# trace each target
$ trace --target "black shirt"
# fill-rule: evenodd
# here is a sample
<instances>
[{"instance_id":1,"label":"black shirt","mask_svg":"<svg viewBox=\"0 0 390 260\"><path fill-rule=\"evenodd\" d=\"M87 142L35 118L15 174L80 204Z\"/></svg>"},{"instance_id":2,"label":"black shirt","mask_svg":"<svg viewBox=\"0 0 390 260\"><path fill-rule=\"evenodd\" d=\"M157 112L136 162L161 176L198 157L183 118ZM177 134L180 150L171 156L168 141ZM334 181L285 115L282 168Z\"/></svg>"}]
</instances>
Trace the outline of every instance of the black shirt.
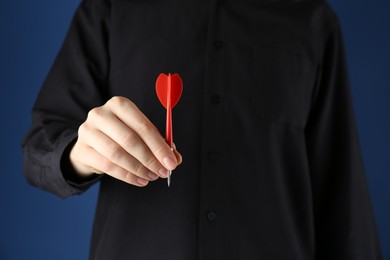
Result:
<instances>
[{"instance_id":1,"label":"black shirt","mask_svg":"<svg viewBox=\"0 0 390 260\"><path fill-rule=\"evenodd\" d=\"M380 259L377 237L365 179L354 120L341 34L337 18L326 2L318 0L306 1L272 0L149 0L84 0L77 10L65 41L37 99L33 112L33 125L24 143L26 176L32 184L64 197L80 193L100 179L101 184L93 232L90 259L264 259L268 260L305 259L373 260ZM84 121L89 110L104 103L113 96L124 96L132 100L163 133L165 124L165 112L158 100L153 86L160 72L180 73L184 84L183 97L173 111L174 136L176 145L183 156L183 164L173 172L172 186L168 188L164 179L153 182L144 188L135 187L106 176L85 181L75 179L68 161L69 148L77 137L78 126Z\"/></svg>"}]
</instances>

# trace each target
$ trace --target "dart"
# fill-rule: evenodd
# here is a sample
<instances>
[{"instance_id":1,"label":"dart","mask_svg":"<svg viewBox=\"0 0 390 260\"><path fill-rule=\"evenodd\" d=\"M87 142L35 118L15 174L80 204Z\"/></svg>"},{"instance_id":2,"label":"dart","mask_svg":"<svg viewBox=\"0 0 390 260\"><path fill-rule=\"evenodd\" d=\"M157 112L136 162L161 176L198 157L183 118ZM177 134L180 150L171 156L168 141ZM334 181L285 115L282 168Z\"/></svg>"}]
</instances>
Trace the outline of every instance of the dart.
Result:
<instances>
[{"instance_id":1,"label":"dart","mask_svg":"<svg viewBox=\"0 0 390 260\"><path fill-rule=\"evenodd\" d=\"M161 73L158 77L156 81L156 90L158 98L161 103L166 109L166 142L170 147L173 152L173 139L172 118L172 110L176 105L181 97L182 91L182 80L180 76L176 73L172 75L169 73L168 75ZM171 177L172 171L169 169L167 181L169 188L171 181Z\"/></svg>"}]
</instances>

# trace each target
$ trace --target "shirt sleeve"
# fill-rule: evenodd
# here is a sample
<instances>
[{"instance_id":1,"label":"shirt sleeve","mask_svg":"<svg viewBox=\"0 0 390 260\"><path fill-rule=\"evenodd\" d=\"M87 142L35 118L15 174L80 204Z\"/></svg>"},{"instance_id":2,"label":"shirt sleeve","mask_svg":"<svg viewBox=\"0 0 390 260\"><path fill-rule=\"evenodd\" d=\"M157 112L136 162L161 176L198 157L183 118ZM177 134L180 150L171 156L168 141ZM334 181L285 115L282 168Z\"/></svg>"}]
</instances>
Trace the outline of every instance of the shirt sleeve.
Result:
<instances>
[{"instance_id":1,"label":"shirt sleeve","mask_svg":"<svg viewBox=\"0 0 390 260\"><path fill-rule=\"evenodd\" d=\"M368 191L358 140L358 135L355 122L348 78L343 42L339 24L336 22L328 35L323 50L321 63L317 80L317 86L310 114L305 131L307 146L307 153L311 175L315 221L316 253L316 259L341 259L346 260L381 259L374 218Z\"/></svg>"},{"instance_id":2,"label":"shirt sleeve","mask_svg":"<svg viewBox=\"0 0 390 260\"><path fill-rule=\"evenodd\" d=\"M85 119L89 110L104 103L107 99L107 91L109 63L108 46L109 11L91 1L83 1L78 8L73 18L68 32L63 44L35 102L32 112L32 126L25 138L22 145L24 154L24 172L29 183L64 198L84 191L99 179L97 175L87 180L80 180L76 178L68 158L70 148L77 138L78 127Z\"/></svg>"}]
</instances>

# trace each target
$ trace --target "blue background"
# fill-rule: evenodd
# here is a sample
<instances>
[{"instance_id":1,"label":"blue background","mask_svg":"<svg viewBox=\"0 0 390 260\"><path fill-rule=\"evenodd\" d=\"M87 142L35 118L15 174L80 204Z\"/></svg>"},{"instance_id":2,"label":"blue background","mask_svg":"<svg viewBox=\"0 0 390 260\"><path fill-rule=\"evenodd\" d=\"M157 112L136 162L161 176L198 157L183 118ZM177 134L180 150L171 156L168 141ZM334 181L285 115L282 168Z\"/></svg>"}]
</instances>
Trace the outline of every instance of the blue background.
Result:
<instances>
[{"instance_id":1,"label":"blue background","mask_svg":"<svg viewBox=\"0 0 390 260\"><path fill-rule=\"evenodd\" d=\"M60 47L75 9L80 0L0 0L0 74L2 94L1 110L1 148L0 231L0 260L29 259L87 259L93 218L97 195L97 185L84 194L64 200L29 186L24 179L22 171L22 154L20 145L25 134L30 125L30 111L40 87ZM390 1L386 0L355 1L331 0L331 4L340 18L346 45L355 110L360 136L362 151L366 167L367 177L381 241L384 258L390 260L390 186L390 107L389 103L390 95Z\"/></svg>"}]
</instances>

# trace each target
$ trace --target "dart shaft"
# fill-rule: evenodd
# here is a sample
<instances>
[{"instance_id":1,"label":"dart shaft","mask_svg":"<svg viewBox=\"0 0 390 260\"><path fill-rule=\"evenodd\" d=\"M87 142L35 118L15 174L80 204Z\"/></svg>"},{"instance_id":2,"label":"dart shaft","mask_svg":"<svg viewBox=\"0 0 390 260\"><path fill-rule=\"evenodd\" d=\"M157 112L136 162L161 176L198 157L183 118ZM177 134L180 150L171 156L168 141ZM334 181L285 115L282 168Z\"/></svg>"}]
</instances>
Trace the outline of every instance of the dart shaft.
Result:
<instances>
[{"instance_id":1,"label":"dart shaft","mask_svg":"<svg viewBox=\"0 0 390 260\"><path fill-rule=\"evenodd\" d=\"M167 113L166 128L166 141L168 145L172 148L173 146L173 136L172 131L173 133L172 124L172 111L171 109L167 109Z\"/></svg>"},{"instance_id":2,"label":"dart shaft","mask_svg":"<svg viewBox=\"0 0 390 260\"><path fill-rule=\"evenodd\" d=\"M172 117L172 109L171 96L172 92L171 79L171 75L170 73L168 77L167 92L167 106L166 125L166 140L172 151L173 151L173 140ZM167 181L168 187L170 187L171 179L171 177L172 171L170 170L169 169Z\"/></svg>"},{"instance_id":3,"label":"dart shaft","mask_svg":"<svg viewBox=\"0 0 390 260\"><path fill-rule=\"evenodd\" d=\"M167 113L166 130L166 141L171 148L172 152L173 150L173 143L172 126L172 111L171 109L167 109ZM168 188L170 186L171 178L172 171L170 169L168 172L168 176L167 180L168 184Z\"/></svg>"}]
</instances>

